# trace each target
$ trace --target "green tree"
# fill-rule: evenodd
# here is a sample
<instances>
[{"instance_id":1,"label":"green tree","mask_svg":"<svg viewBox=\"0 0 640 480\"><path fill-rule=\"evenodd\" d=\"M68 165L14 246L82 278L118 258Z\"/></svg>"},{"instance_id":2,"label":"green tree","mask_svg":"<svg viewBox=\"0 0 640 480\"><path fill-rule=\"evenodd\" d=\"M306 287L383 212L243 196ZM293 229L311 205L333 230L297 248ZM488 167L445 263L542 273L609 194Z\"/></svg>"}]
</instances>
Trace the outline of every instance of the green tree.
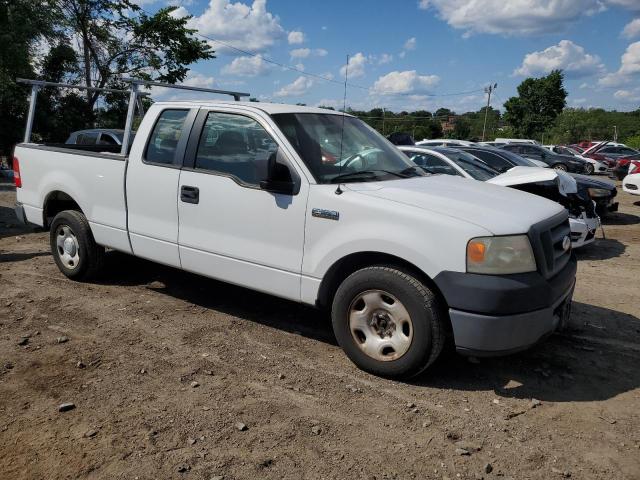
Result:
<instances>
[{"instance_id":1,"label":"green tree","mask_svg":"<svg viewBox=\"0 0 640 480\"><path fill-rule=\"evenodd\" d=\"M563 87L564 74L559 70L554 70L547 76L535 79L527 78L518 87L518 96L509 98L505 104L505 121L513 128L517 135L528 138L536 138L553 125L554 120L562 111L566 104L567 91Z\"/></svg>"},{"instance_id":2,"label":"green tree","mask_svg":"<svg viewBox=\"0 0 640 480\"><path fill-rule=\"evenodd\" d=\"M454 128L451 134L452 138L464 140L469 138L471 131L471 123L465 116L460 116L454 119Z\"/></svg>"},{"instance_id":3,"label":"green tree","mask_svg":"<svg viewBox=\"0 0 640 480\"><path fill-rule=\"evenodd\" d=\"M9 156L14 144L21 139L24 129L24 118L27 108L27 88L14 82L16 77L34 78L35 72L33 59L38 42L54 37L52 26L56 23L52 2L48 0L36 2L32 0L0 0L0 155Z\"/></svg>"},{"instance_id":4,"label":"green tree","mask_svg":"<svg viewBox=\"0 0 640 480\"><path fill-rule=\"evenodd\" d=\"M188 65L200 60L214 58L214 53L206 42L194 38L195 31L186 27L189 17L176 18L170 14L178 7L164 7L151 16L130 0L56 0L63 18L61 28L67 38L79 37L82 56L82 72L85 85L99 87L112 86L120 76L130 76L172 83L183 81L188 73ZM86 95L90 105L94 106L100 94L88 91Z\"/></svg>"}]
</instances>

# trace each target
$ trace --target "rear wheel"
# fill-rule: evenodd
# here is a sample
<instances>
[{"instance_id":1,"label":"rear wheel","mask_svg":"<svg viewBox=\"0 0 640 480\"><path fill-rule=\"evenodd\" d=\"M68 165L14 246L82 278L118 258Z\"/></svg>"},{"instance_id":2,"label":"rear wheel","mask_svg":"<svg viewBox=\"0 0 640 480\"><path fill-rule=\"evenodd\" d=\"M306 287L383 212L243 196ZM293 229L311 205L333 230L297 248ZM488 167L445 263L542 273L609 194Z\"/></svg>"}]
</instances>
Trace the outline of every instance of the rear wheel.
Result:
<instances>
[{"instance_id":1,"label":"rear wheel","mask_svg":"<svg viewBox=\"0 0 640 480\"><path fill-rule=\"evenodd\" d=\"M90 229L89 223L84 215L77 211L67 210L57 214L51 224L50 235L50 246L55 261L61 272L69 278L77 280L87 279L95 276L102 267L104 260L104 248L96 244Z\"/></svg>"},{"instance_id":2,"label":"rear wheel","mask_svg":"<svg viewBox=\"0 0 640 480\"><path fill-rule=\"evenodd\" d=\"M561 163L557 163L552 166L552 168L558 170L567 172L566 171L568 170L566 165Z\"/></svg>"},{"instance_id":3,"label":"rear wheel","mask_svg":"<svg viewBox=\"0 0 640 480\"><path fill-rule=\"evenodd\" d=\"M434 362L444 346L444 329L435 296L426 286L412 275L391 267L377 266L363 269L352 274L341 284L334 298L332 309L332 317L334 332L339 343L349 358L360 368L376 375L397 378L407 378L418 374Z\"/></svg>"}]
</instances>

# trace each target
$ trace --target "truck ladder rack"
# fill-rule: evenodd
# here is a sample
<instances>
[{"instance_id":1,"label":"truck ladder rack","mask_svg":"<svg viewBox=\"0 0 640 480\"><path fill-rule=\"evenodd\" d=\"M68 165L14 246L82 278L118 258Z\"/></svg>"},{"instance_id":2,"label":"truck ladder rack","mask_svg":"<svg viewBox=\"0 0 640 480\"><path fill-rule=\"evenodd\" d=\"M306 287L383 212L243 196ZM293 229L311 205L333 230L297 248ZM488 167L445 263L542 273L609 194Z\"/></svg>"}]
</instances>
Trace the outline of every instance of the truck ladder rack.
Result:
<instances>
[{"instance_id":1,"label":"truck ladder rack","mask_svg":"<svg viewBox=\"0 0 640 480\"><path fill-rule=\"evenodd\" d=\"M165 88L212 93L232 96L236 102L242 98L251 95L248 93L171 84L160 82L129 78L121 78L120 81L131 84L128 90L106 88L90 87L86 86L20 78L16 78L16 82L31 85L31 93L25 133L23 143L30 143L37 97L37 93L42 87L64 88L113 93L130 94L129 102L121 151L120 155L126 155L129 147L134 115L136 106L143 112L141 97L148 95L146 92L139 92L139 86L156 86Z\"/></svg>"}]
</instances>

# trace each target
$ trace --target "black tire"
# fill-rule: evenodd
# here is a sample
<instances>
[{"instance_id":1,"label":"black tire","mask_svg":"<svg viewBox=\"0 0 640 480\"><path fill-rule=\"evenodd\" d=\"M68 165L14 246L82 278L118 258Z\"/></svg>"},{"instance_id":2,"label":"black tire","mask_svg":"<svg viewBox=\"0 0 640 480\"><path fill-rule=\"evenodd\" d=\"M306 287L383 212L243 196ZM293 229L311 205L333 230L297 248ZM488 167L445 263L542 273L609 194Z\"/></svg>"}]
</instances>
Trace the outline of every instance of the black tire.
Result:
<instances>
[{"instance_id":1,"label":"black tire","mask_svg":"<svg viewBox=\"0 0 640 480\"><path fill-rule=\"evenodd\" d=\"M104 261L105 248L97 245L92 234L88 221L82 213L72 210L66 210L57 214L52 221L50 231L50 246L55 263L63 274L72 280L83 280L94 278L102 268ZM74 250L77 254L77 260L65 262L64 255L64 249L57 244L61 231L66 228L78 242Z\"/></svg>"},{"instance_id":2,"label":"black tire","mask_svg":"<svg viewBox=\"0 0 640 480\"><path fill-rule=\"evenodd\" d=\"M552 166L553 169L564 171L568 171L568 167L564 164L560 163L557 163Z\"/></svg>"},{"instance_id":3,"label":"black tire","mask_svg":"<svg viewBox=\"0 0 640 480\"><path fill-rule=\"evenodd\" d=\"M392 267L382 266L373 266L356 271L341 283L334 297L332 308L332 320L334 333L340 345L350 359L361 369L375 375L392 378L409 378L422 372L435 361L443 349L445 337L442 315L436 298L432 291L412 275ZM350 327L349 315L354 302L365 292L377 290L387 292L400 301L410 317L412 336L408 350L397 359L387 360L377 360L363 351Z\"/></svg>"},{"instance_id":4,"label":"black tire","mask_svg":"<svg viewBox=\"0 0 640 480\"><path fill-rule=\"evenodd\" d=\"M594 174L595 169L594 165L590 163L586 163L584 170L584 172L586 175L590 175Z\"/></svg>"}]
</instances>

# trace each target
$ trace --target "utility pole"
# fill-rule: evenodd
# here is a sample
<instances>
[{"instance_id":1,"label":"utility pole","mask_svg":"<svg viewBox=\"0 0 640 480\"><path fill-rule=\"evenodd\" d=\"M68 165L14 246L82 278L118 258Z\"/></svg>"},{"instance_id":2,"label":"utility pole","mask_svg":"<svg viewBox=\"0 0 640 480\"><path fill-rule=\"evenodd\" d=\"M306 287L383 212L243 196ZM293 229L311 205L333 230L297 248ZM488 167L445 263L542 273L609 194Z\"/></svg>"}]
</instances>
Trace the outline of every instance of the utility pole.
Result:
<instances>
[{"instance_id":1,"label":"utility pole","mask_svg":"<svg viewBox=\"0 0 640 480\"><path fill-rule=\"evenodd\" d=\"M617 126L616 125L612 126L614 127L614 142L618 143L617 142L618 134L617 130Z\"/></svg>"},{"instance_id":2,"label":"utility pole","mask_svg":"<svg viewBox=\"0 0 640 480\"><path fill-rule=\"evenodd\" d=\"M382 131L383 137L385 134L385 108L383 107L382 127L383 133Z\"/></svg>"},{"instance_id":3,"label":"utility pole","mask_svg":"<svg viewBox=\"0 0 640 480\"><path fill-rule=\"evenodd\" d=\"M486 126L489 107L490 107L490 102L492 93L497 87L497 83L494 83L494 84L484 88L484 92L488 94L487 103L487 107L485 111L484 125L483 126L482 141L485 141Z\"/></svg>"}]
</instances>

